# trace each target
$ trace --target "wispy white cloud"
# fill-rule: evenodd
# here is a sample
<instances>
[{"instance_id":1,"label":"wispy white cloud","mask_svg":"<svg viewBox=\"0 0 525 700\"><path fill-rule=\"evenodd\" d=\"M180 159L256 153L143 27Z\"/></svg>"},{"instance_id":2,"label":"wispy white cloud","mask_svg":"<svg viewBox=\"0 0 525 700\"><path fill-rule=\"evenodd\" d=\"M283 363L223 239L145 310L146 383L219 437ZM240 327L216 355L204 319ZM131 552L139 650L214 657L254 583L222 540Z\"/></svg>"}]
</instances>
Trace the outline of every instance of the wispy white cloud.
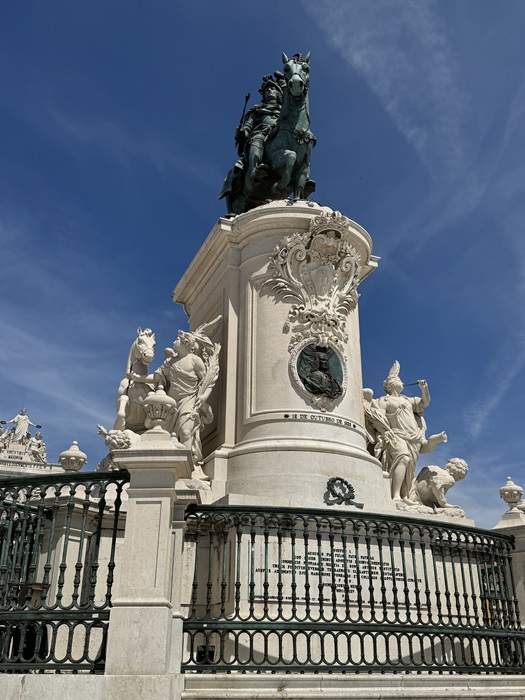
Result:
<instances>
[{"instance_id":1,"label":"wispy white cloud","mask_svg":"<svg viewBox=\"0 0 525 700\"><path fill-rule=\"evenodd\" d=\"M438 234L442 234L463 220L480 205L486 192L488 185L486 180L478 177L476 173L471 172L449 183L443 183L441 187L432 189L426 197L415 204L414 208L407 217L398 224L393 234L382 242L381 253L384 257L392 250L406 243L410 243L410 255L416 257L421 253L425 254L425 247L429 240Z\"/></svg>"},{"instance_id":2,"label":"wispy white cloud","mask_svg":"<svg viewBox=\"0 0 525 700\"><path fill-rule=\"evenodd\" d=\"M463 415L466 432L475 440L481 435L490 417L496 410L509 390L517 376L525 369L525 331L521 331L509 342L503 345L497 356L488 368L481 379L480 384L483 388L483 395L466 408Z\"/></svg>"},{"instance_id":3,"label":"wispy white cloud","mask_svg":"<svg viewBox=\"0 0 525 700\"><path fill-rule=\"evenodd\" d=\"M525 115L525 72L523 72L521 81L512 98L505 125L503 132L502 144L503 148L500 152L509 145L516 129L520 128L520 123L522 122Z\"/></svg>"},{"instance_id":4,"label":"wispy white cloud","mask_svg":"<svg viewBox=\"0 0 525 700\"><path fill-rule=\"evenodd\" d=\"M97 434L96 423L112 426L114 419L114 400L119 381L124 374L126 357L136 326L144 321L136 318L136 308L131 303L128 315L123 310L126 304L126 293L112 289L112 302L99 307L90 286L70 283L81 271L84 279L96 280L104 288L104 278L112 279L112 268L101 259L88 260L77 245L73 248L62 245L62 236L46 238L46 213L20 213L1 202L0 235L3 241L2 254L0 334L3 350L3 360L0 364L0 419L8 420L25 404L33 421L43 424L49 458L53 459L75 439L80 440L93 468L104 453L104 444ZM165 316L161 311L156 315L157 321Z\"/></svg>"},{"instance_id":5,"label":"wispy white cloud","mask_svg":"<svg viewBox=\"0 0 525 700\"><path fill-rule=\"evenodd\" d=\"M465 160L465 141L463 133L463 116L468 98L461 79L454 48L446 26L440 18L435 3L416 0L302 0L302 3L324 32L329 42L352 68L367 81L370 88L401 133L413 147L433 175L448 178Z\"/></svg>"},{"instance_id":6,"label":"wispy white cloud","mask_svg":"<svg viewBox=\"0 0 525 700\"><path fill-rule=\"evenodd\" d=\"M506 504L502 501L499 495L499 488L505 484L507 475L511 475L518 484L523 473L523 461L514 444L505 442L489 446L485 443L468 454L469 472L465 480L455 485L452 497L452 502L459 502L469 517L474 518L479 527L492 527L500 520L507 508Z\"/></svg>"},{"instance_id":7,"label":"wispy white cloud","mask_svg":"<svg viewBox=\"0 0 525 700\"><path fill-rule=\"evenodd\" d=\"M500 128L491 134L490 145L484 142L474 160L466 162L449 177L436 184L421 201L415 202L412 211L396 228L393 234L382 242L382 255L406 243L410 243L410 255L415 256L425 252L426 243L435 236L452 231L457 237L459 224L480 206L498 222L498 236L511 244L518 259L523 260L521 276L525 276L525 240L522 234L524 210L523 195L525 188L525 168L521 162L515 163L514 156L523 150L523 128L525 121L525 73L516 91L510 99ZM466 228L465 233L469 234L470 230Z\"/></svg>"},{"instance_id":8,"label":"wispy white cloud","mask_svg":"<svg viewBox=\"0 0 525 700\"><path fill-rule=\"evenodd\" d=\"M208 185L220 181L220 173L210 162L194 153L186 152L177 145L173 138L154 133L141 133L133 134L118 119L94 117L90 119L80 118L66 113L53 106L48 111L53 125L60 135L65 136L68 143L77 147L94 147L106 157L117 162L122 166L128 167L137 161L147 162L163 176L174 170L181 172L202 183Z\"/></svg>"},{"instance_id":9,"label":"wispy white cloud","mask_svg":"<svg viewBox=\"0 0 525 700\"><path fill-rule=\"evenodd\" d=\"M30 394L36 392L46 397L49 402L60 406L67 413L73 409L76 416L96 420L107 413L107 406L86 389L95 380L96 366L91 348L83 351L78 347L65 346L62 342L43 337L39 329L32 331L2 320L0 324L0 335L16 353L16 360L12 363L0 365L0 379L4 384L9 381Z\"/></svg>"}]
</instances>

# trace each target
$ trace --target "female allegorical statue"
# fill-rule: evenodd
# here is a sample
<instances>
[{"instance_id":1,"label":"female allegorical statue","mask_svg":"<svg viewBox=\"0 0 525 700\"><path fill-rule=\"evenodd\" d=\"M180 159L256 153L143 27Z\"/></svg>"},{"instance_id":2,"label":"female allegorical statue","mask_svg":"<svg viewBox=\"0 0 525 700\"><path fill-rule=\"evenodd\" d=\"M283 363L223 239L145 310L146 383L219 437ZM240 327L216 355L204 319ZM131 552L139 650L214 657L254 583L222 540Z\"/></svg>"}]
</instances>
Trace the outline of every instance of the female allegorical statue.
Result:
<instances>
[{"instance_id":1,"label":"female allegorical statue","mask_svg":"<svg viewBox=\"0 0 525 700\"><path fill-rule=\"evenodd\" d=\"M24 441L27 436L30 425L34 427L42 427L36 425L30 421L25 408L22 408L20 413L15 416L12 420L6 421L7 424L11 423L15 424L14 432L11 440L15 443L20 443Z\"/></svg>"},{"instance_id":2,"label":"female allegorical statue","mask_svg":"<svg viewBox=\"0 0 525 700\"><path fill-rule=\"evenodd\" d=\"M416 463L420 453L430 453L441 443L447 441L446 433L442 432L426 439L426 425L423 415L430 402L430 396L426 380L417 380L421 391L421 397L407 397L402 394L404 386L399 376L400 366L396 360L383 384L386 394L378 399L372 399L371 390L364 390L366 424L369 441L374 445L374 453L390 476L392 498L396 501L403 501L408 505L416 505L414 486L414 475Z\"/></svg>"}]
</instances>

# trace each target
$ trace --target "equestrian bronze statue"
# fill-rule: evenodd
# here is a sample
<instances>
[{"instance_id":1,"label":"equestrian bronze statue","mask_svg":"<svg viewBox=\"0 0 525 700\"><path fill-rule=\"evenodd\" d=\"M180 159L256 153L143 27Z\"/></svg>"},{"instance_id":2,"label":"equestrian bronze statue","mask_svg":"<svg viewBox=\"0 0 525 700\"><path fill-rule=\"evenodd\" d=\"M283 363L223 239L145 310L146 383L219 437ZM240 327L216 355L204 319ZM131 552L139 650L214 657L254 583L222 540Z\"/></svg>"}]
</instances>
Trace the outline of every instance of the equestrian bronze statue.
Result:
<instances>
[{"instance_id":1,"label":"equestrian bronze statue","mask_svg":"<svg viewBox=\"0 0 525 700\"><path fill-rule=\"evenodd\" d=\"M238 215L272 200L287 198L306 199L315 189L315 182L309 178L311 152L317 140L309 128L310 123L308 100L310 55L295 54L290 60L283 52L283 70L264 76L260 91L263 101L243 114L235 135L235 141L238 148L238 160L226 177L219 198L226 198L228 215Z\"/></svg>"}]
</instances>

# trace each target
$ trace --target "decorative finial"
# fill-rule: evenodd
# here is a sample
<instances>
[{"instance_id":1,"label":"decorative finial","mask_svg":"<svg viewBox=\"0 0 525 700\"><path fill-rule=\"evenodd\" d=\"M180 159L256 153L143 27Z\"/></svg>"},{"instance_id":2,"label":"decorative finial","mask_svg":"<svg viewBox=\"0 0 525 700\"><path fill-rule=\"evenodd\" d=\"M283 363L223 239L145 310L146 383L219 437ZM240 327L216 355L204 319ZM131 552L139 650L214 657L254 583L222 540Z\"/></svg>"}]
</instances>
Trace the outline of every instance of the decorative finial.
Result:
<instances>
[{"instance_id":1,"label":"decorative finial","mask_svg":"<svg viewBox=\"0 0 525 700\"><path fill-rule=\"evenodd\" d=\"M70 448L59 455L59 461L64 470L68 472L73 472L80 471L87 461L87 455L79 449L77 440L73 442Z\"/></svg>"},{"instance_id":2,"label":"decorative finial","mask_svg":"<svg viewBox=\"0 0 525 700\"><path fill-rule=\"evenodd\" d=\"M506 484L502 487L499 490L500 497L506 502L509 507L509 511L514 510L520 502L523 494L523 488L513 482L510 476L508 476Z\"/></svg>"}]
</instances>

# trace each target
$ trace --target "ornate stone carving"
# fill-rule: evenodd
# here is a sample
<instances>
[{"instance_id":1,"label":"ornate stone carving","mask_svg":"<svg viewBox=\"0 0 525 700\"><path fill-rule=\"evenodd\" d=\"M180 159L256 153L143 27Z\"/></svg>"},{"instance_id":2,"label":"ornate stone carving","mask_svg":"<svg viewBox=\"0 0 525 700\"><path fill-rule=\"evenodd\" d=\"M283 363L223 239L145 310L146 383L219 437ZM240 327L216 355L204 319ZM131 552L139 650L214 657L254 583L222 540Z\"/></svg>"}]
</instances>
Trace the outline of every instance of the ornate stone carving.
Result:
<instances>
[{"instance_id":1,"label":"ornate stone carving","mask_svg":"<svg viewBox=\"0 0 525 700\"><path fill-rule=\"evenodd\" d=\"M446 498L447 493L456 482L464 479L468 471L468 466L465 460L458 458L451 458L444 469L433 465L422 468L415 481L415 499L417 503L427 507L428 511L439 514L443 513L455 517L465 517L465 513L460 507L449 504Z\"/></svg>"},{"instance_id":2,"label":"ornate stone carving","mask_svg":"<svg viewBox=\"0 0 525 700\"><path fill-rule=\"evenodd\" d=\"M137 338L131 347L128 359L126 377L122 380L117 397L117 420L113 430L107 430L99 424L99 433L103 435L110 452L107 460L99 465L101 470L110 466L112 450L127 449L140 439L141 434L147 431L166 431L170 433L174 447L189 449L193 468L192 478L208 479L202 469L203 460L200 433L204 425L213 421L213 413L207 401L218 378L220 344L212 342L209 336L213 336L222 321L222 315L210 323L202 325L193 332L179 331L173 347L165 350L165 361L153 374L148 373L148 367L153 359L155 337L151 329L137 330Z\"/></svg>"},{"instance_id":3,"label":"ornate stone carving","mask_svg":"<svg viewBox=\"0 0 525 700\"><path fill-rule=\"evenodd\" d=\"M68 472L73 472L80 471L87 461L87 455L79 449L77 440L73 442L70 448L59 455L59 461L64 470Z\"/></svg>"},{"instance_id":4,"label":"ornate stone carving","mask_svg":"<svg viewBox=\"0 0 525 700\"><path fill-rule=\"evenodd\" d=\"M130 430L126 431L126 432L114 429L108 431L101 424L97 425L99 434L103 435L106 445L110 451L117 449L128 449L131 445Z\"/></svg>"},{"instance_id":5,"label":"ornate stone carving","mask_svg":"<svg viewBox=\"0 0 525 700\"><path fill-rule=\"evenodd\" d=\"M145 424L148 429L158 429L165 430L167 426L171 425L177 412L177 403L174 398L167 396L163 389L159 388L154 392L150 392L146 398L142 402L147 414Z\"/></svg>"},{"instance_id":6,"label":"ornate stone carving","mask_svg":"<svg viewBox=\"0 0 525 700\"><path fill-rule=\"evenodd\" d=\"M46 445L43 439L41 432L37 432L33 438L33 436L29 439L27 447L27 451L30 459L38 463L47 463L47 458Z\"/></svg>"},{"instance_id":7,"label":"ornate stone carving","mask_svg":"<svg viewBox=\"0 0 525 700\"><path fill-rule=\"evenodd\" d=\"M166 429L174 435L186 449L190 451L193 468L192 478L205 479L210 478L202 471L203 459L200 432L204 426L213 420L213 412L207 401L217 380L219 372L219 354L221 346L210 339L218 329L222 321L221 315L209 323L202 325L193 332L180 331L172 349L165 349L165 361L154 374L155 385L161 389L165 389L167 396L174 400L176 407L171 420L167 422Z\"/></svg>"},{"instance_id":8,"label":"ornate stone carving","mask_svg":"<svg viewBox=\"0 0 525 700\"><path fill-rule=\"evenodd\" d=\"M510 476L508 476L506 484L499 489L500 498L504 500L509 507L509 512L515 509L519 506L524 491L522 487L513 482Z\"/></svg>"},{"instance_id":9,"label":"ornate stone carving","mask_svg":"<svg viewBox=\"0 0 525 700\"><path fill-rule=\"evenodd\" d=\"M355 493L353 486L346 480L340 477L331 477L327 483L327 490L324 496L324 500L327 505L351 505L361 509L364 507L364 503L357 503L354 501Z\"/></svg>"},{"instance_id":10,"label":"ornate stone carving","mask_svg":"<svg viewBox=\"0 0 525 700\"><path fill-rule=\"evenodd\" d=\"M38 464L46 464L47 460L46 445L43 439L41 432L37 432L34 436L29 433L29 425L38 429L43 426L31 422L24 407L19 414L9 421L0 421L2 425L13 423L14 427L10 429L3 429L0 425L0 459L5 460Z\"/></svg>"},{"instance_id":11,"label":"ornate stone carving","mask_svg":"<svg viewBox=\"0 0 525 700\"><path fill-rule=\"evenodd\" d=\"M41 427L31 422L28 416L25 408L22 408L19 415L18 413L13 419L6 421L7 424L14 423L15 425L11 435L11 443L23 443L29 434L29 426L37 427L37 428Z\"/></svg>"},{"instance_id":12,"label":"ornate stone carving","mask_svg":"<svg viewBox=\"0 0 525 700\"><path fill-rule=\"evenodd\" d=\"M293 302L283 330L287 332L291 329L293 333L289 346L290 351L302 340L311 340L313 344L323 347L333 345L341 347L348 339L346 328L348 314L356 305L358 296L356 289L360 281L361 263L360 255L352 244L348 220L338 212L323 213L312 220L308 231L302 233L298 232L284 238L276 248L271 256L263 286L274 293L282 301Z\"/></svg>"},{"instance_id":13,"label":"ornate stone carving","mask_svg":"<svg viewBox=\"0 0 525 700\"><path fill-rule=\"evenodd\" d=\"M153 388L152 377L148 373L148 367L154 358L155 336L151 329L147 328L143 330L139 327L137 331L137 337L131 345L126 366L126 373L119 386L116 399L117 417L113 428L122 431L128 429L140 434L146 430L145 422L146 414L142 401Z\"/></svg>"},{"instance_id":14,"label":"ornate stone carving","mask_svg":"<svg viewBox=\"0 0 525 700\"><path fill-rule=\"evenodd\" d=\"M404 506L415 507L419 506L415 496L414 474L416 463L420 453L431 453L440 443L448 441L445 432L426 437L426 424L423 415L430 402L430 396L426 380L418 380L422 397L407 397L401 394L405 386L399 377L400 365L396 360L384 382L385 395L375 400L371 389L363 389L363 397L367 438L372 452L381 462L384 469L390 474L392 498L401 510Z\"/></svg>"}]
</instances>

